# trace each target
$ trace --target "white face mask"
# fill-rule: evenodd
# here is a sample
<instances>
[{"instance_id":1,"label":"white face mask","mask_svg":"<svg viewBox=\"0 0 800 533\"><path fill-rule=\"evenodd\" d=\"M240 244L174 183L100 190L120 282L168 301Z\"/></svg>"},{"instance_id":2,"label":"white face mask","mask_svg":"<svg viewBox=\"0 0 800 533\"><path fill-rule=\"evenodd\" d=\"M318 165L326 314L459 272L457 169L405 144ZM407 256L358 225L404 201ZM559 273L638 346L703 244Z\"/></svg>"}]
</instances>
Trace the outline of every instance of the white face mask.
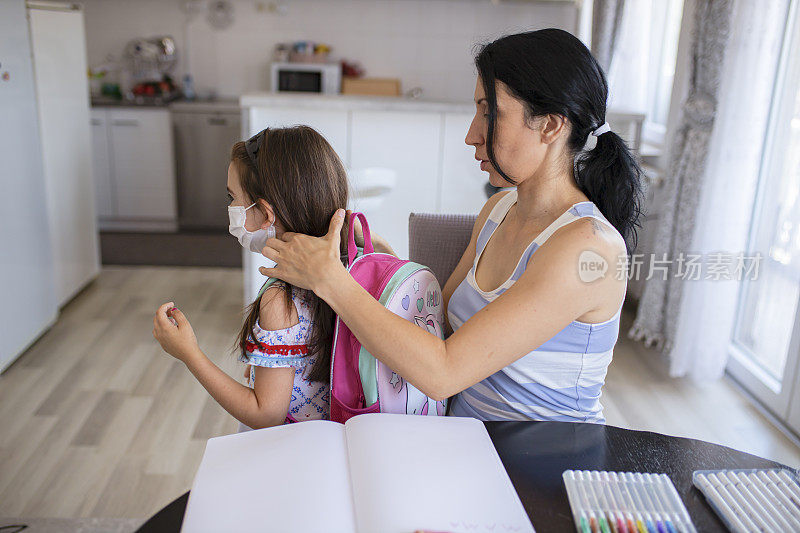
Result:
<instances>
[{"instance_id":1,"label":"white face mask","mask_svg":"<svg viewBox=\"0 0 800 533\"><path fill-rule=\"evenodd\" d=\"M247 207L241 206L228 206L229 222L229 230L230 234L237 238L240 243L244 248L256 253L260 253L264 247L267 239L275 237L275 227L272 225L265 229L260 229L254 232L248 231L245 227L246 215L246 211L256 205L256 202Z\"/></svg>"}]
</instances>

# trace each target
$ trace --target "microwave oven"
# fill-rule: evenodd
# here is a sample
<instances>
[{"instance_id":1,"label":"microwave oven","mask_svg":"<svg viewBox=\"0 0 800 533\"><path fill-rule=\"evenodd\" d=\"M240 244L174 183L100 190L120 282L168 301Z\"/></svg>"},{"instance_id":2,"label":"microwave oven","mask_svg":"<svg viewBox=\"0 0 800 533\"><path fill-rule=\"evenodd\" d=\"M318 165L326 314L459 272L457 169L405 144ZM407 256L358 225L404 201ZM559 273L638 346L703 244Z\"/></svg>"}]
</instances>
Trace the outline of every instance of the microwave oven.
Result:
<instances>
[{"instance_id":1,"label":"microwave oven","mask_svg":"<svg viewBox=\"0 0 800 533\"><path fill-rule=\"evenodd\" d=\"M309 63L275 62L271 64L271 83L273 92L291 91L330 94L339 94L341 87L341 65L337 63Z\"/></svg>"}]
</instances>

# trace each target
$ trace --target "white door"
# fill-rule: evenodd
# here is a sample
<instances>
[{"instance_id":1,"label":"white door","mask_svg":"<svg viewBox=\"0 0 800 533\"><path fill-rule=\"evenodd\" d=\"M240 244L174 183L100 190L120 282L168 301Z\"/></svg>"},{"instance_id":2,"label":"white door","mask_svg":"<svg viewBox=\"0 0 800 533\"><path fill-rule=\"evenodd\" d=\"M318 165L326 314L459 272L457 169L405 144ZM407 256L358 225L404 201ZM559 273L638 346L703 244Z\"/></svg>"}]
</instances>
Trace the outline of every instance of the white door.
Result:
<instances>
[{"instance_id":1,"label":"white door","mask_svg":"<svg viewBox=\"0 0 800 533\"><path fill-rule=\"evenodd\" d=\"M51 9L47 7L30 7L29 16L44 167L51 238L55 264L57 297L59 304L64 304L99 273L99 251L95 212L94 185L92 177L92 148L89 121L89 98L83 13L78 9Z\"/></svg>"},{"instance_id":2,"label":"white door","mask_svg":"<svg viewBox=\"0 0 800 533\"><path fill-rule=\"evenodd\" d=\"M800 359L800 104L800 56L794 52L800 48L800 1L794 0L791 4L781 60L779 65L762 162L755 207L752 218L748 252L761 254L756 278L744 280L740 291L736 323L731 347L732 355L728 364L728 372L776 415L800 433L800 387L797 382Z\"/></svg>"},{"instance_id":3,"label":"white door","mask_svg":"<svg viewBox=\"0 0 800 533\"><path fill-rule=\"evenodd\" d=\"M164 109L109 109L114 183L116 187L116 200L119 218L131 220L144 219L161 221L176 225L177 217L173 146L169 111Z\"/></svg>"},{"instance_id":4,"label":"white door","mask_svg":"<svg viewBox=\"0 0 800 533\"><path fill-rule=\"evenodd\" d=\"M117 215L116 196L112 178L109 154L110 147L108 140L109 136L107 114L104 108L91 109L91 117L90 121L92 141L93 175L95 186L96 211L98 218L98 224L102 226L102 219L112 218Z\"/></svg>"},{"instance_id":5,"label":"white door","mask_svg":"<svg viewBox=\"0 0 800 533\"><path fill-rule=\"evenodd\" d=\"M351 161L350 168L354 171L374 167L390 169L396 172L396 186L387 196L379 209L366 213L370 228L385 238L400 257L408 257L408 219L411 212L436 212L438 203L441 120L441 114L382 111L353 111L351 118Z\"/></svg>"},{"instance_id":6,"label":"white door","mask_svg":"<svg viewBox=\"0 0 800 533\"><path fill-rule=\"evenodd\" d=\"M444 118L442 183L441 194L441 213L478 214L487 200L486 186L488 182L489 173L480 169L480 162L475 159L475 148L466 144L465 139L468 129L473 117L472 113L445 113Z\"/></svg>"}]
</instances>

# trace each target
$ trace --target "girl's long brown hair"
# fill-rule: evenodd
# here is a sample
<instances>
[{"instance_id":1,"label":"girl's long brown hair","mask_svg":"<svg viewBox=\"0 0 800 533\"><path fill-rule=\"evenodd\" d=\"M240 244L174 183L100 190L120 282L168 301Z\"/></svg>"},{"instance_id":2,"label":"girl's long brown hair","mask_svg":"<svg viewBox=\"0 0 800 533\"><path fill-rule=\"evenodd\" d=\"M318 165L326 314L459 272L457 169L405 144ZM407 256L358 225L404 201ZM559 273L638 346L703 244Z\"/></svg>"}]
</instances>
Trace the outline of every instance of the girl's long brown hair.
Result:
<instances>
[{"instance_id":1,"label":"girl's long brown hair","mask_svg":"<svg viewBox=\"0 0 800 533\"><path fill-rule=\"evenodd\" d=\"M238 173L242 189L252 202L262 199L271 205L277 218L286 231L306 234L319 237L327 233L330 220L337 209L346 207L348 199L348 184L346 172L337 154L323 136L307 125L283 128L268 129L255 158L256 166L250 160L244 142L235 142L231 154L231 160ZM312 381L330 382L331 345L335 315L327 303L314 295L312 306L313 326L308 348L308 356L316 355L316 360L306 378ZM261 301L260 295L245 311L246 317L236 342L243 356L246 352L248 338L256 339L254 328L258 319ZM346 254L346 223L342 229L340 254ZM285 294L287 306L292 306L292 286L287 283Z\"/></svg>"}]
</instances>

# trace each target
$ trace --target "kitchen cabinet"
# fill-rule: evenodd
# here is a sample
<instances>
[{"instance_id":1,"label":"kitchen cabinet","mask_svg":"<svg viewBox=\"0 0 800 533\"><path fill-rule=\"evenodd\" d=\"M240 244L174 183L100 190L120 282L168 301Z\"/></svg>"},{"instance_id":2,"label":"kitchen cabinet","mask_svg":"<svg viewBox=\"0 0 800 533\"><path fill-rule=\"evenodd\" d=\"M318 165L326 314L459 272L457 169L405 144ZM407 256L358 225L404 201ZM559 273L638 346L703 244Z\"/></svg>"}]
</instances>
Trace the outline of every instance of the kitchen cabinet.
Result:
<instances>
[{"instance_id":1,"label":"kitchen cabinet","mask_svg":"<svg viewBox=\"0 0 800 533\"><path fill-rule=\"evenodd\" d=\"M267 127L286 127L300 124L310 126L323 135L337 153L345 166L349 164L348 137L348 112L343 110L330 110L275 107L273 108L252 108L250 116L250 134L252 135Z\"/></svg>"},{"instance_id":2,"label":"kitchen cabinet","mask_svg":"<svg viewBox=\"0 0 800 533\"><path fill-rule=\"evenodd\" d=\"M249 134L253 134L265 127L277 127L305 124L315 128L329 141L347 169L351 182L351 209L365 211L372 229L386 238L400 255L406 256L408 248L407 220L411 212L440 212L442 188L440 176L441 170L442 133L446 115L438 112L408 112L393 110L364 110L312 109L281 107L257 107L249 111ZM395 185L382 200L378 209L363 208L353 194L360 186L357 176L370 169L391 170L395 175ZM471 115L454 113L451 127L454 132L449 139L446 150L454 160L470 148L462 142L466 129L455 133L465 122L468 126ZM478 198L449 201L451 205L477 205L476 213L486 200L482 187L486 179L479 177L472 179L481 184L466 191L453 188L452 192L461 196L475 194ZM452 166L452 171L458 172L470 166L458 163Z\"/></svg>"},{"instance_id":3,"label":"kitchen cabinet","mask_svg":"<svg viewBox=\"0 0 800 533\"><path fill-rule=\"evenodd\" d=\"M94 167L100 171L97 180L99 222L101 229L137 231L176 231L177 219L174 152L169 111L165 108L148 109L130 108L95 108L92 114L95 152ZM106 134L105 141L100 138L104 130Z\"/></svg>"},{"instance_id":4,"label":"kitchen cabinet","mask_svg":"<svg viewBox=\"0 0 800 533\"><path fill-rule=\"evenodd\" d=\"M176 220L176 203L174 169L174 157L169 114L167 110L110 110L111 141L114 165L114 178L117 194L118 216L123 219L133 219L140 218L172 221Z\"/></svg>"},{"instance_id":5,"label":"kitchen cabinet","mask_svg":"<svg viewBox=\"0 0 800 533\"><path fill-rule=\"evenodd\" d=\"M351 118L350 147L351 159L350 166L353 171L374 167L392 169L396 174L396 183L393 189L386 194L380 207L367 214L371 229L383 236L401 256L408 257L408 217L411 212L437 212L439 187L439 161L441 117L438 113L383 111L353 111ZM353 183L353 188L358 188L359 183ZM360 209L356 202L353 207ZM359 172L350 172L353 176Z\"/></svg>"},{"instance_id":6,"label":"kitchen cabinet","mask_svg":"<svg viewBox=\"0 0 800 533\"><path fill-rule=\"evenodd\" d=\"M440 213L475 214L479 213L487 199L485 188L488 181L488 173L481 170L478 162L475 158L475 147L465 144L465 138L474 114L450 112L444 114L443 123L441 196Z\"/></svg>"}]
</instances>

